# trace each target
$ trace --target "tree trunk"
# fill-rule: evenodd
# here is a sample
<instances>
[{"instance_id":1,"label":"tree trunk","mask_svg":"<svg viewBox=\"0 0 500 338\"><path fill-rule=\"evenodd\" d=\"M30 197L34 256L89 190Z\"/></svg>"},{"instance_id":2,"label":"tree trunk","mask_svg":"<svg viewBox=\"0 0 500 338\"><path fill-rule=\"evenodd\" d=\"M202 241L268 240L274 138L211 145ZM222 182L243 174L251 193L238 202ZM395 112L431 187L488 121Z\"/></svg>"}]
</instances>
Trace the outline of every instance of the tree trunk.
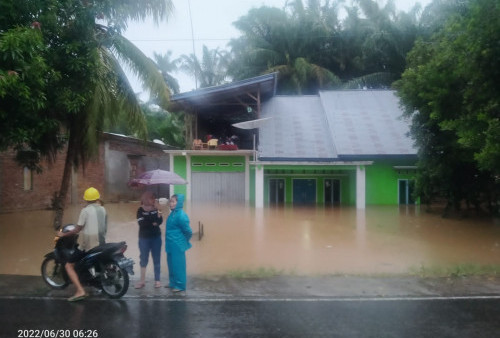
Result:
<instances>
[{"instance_id":1,"label":"tree trunk","mask_svg":"<svg viewBox=\"0 0 500 338\"><path fill-rule=\"evenodd\" d=\"M62 221L64 213L66 202L66 198L68 191L73 167L75 152L75 141L72 133L70 131L70 135L67 148L65 163L61 184L59 192L55 194L53 201L53 207L55 211L54 224L54 228L55 230L59 229L62 225Z\"/></svg>"}]
</instances>

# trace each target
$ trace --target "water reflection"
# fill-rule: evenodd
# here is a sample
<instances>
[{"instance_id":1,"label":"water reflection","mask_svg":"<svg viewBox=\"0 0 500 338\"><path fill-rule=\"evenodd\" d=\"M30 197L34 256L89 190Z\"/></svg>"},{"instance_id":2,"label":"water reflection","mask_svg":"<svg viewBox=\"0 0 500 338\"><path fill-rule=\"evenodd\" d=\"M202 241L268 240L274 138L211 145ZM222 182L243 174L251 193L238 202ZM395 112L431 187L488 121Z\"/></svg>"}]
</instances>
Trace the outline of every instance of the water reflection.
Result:
<instances>
[{"instance_id":1,"label":"water reflection","mask_svg":"<svg viewBox=\"0 0 500 338\"><path fill-rule=\"evenodd\" d=\"M186 210L190 217L193 230L198 231L198 222L204 223L205 235L201 241L193 236L193 247L188 253L188 274L219 274L234 270L249 270L261 268L270 268L288 273L303 274L320 274L343 273L349 274L378 273L403 273L418 266L449 265L462 263L487 264L500 264L500 226L491 219L442 219L440 215L421 212L418 207L369 207L363 211L352 208L272 208L258 209L233 205L229 206L187 205ZM51 227L52 211L34 211L0 215L0 274L13 274L38 275L44 254L52 250L54 232ZM137 235L138 230L135 218L137 203L106 204L109 216L108 242L126 240L129 246L126 255L136 261L135 269L138 273L139 253ZM77 206L66 211L64 222L68 223L76 221L81 206ZM162 249L162 279L166 278L166 263L165 254ZM148 267L148 277L152 278L152 267Z\"/></svg>"}]
</instances>

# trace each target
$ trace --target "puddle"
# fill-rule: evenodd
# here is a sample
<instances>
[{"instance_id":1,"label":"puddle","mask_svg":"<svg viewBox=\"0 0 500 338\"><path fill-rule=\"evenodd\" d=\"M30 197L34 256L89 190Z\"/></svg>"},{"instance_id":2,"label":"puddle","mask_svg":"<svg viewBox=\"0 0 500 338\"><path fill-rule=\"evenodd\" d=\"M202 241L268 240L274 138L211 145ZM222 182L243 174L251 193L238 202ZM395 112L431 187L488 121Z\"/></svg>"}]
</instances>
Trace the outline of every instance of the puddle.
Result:
<instances>
[{"instance_id":1,"label":"puddle","mask_svg":"<svg viewBox=\"0 0 500 338\"><path fill-rule=\"evenodd\" d=\"M406 273L413 267L438 265L445 266L464 263L483 265L500 263L500 226L491 219L471 220L442 219L440 215L421 212L419 207L369 207L364 211L359 211L354 208L272 208L257 210L251 207L233 206L188 206L187 210L194 233L198 232L199 221L204 225L204 238L200 241L195 233L192 243L194 247L188 251L188 274L194 275L227 273L232 270L253 270L264 268L300 275L311 274L377 274ZM52 250L54 233L52 225L52 211L30 211L16 213L0 214L0 274L39 275L44 254ZM139 203L106 204L109 221L108 242L125 240L129 245L126 256L136 260L135 271L139 272L139 255L135 214ZM65 212L64 223L77 221L80 207L71 207ZM166 258L162 248L162 279L166 277ZM152 275L152 262L148 266L148 276Z\"/></svg>"}]
</instances>

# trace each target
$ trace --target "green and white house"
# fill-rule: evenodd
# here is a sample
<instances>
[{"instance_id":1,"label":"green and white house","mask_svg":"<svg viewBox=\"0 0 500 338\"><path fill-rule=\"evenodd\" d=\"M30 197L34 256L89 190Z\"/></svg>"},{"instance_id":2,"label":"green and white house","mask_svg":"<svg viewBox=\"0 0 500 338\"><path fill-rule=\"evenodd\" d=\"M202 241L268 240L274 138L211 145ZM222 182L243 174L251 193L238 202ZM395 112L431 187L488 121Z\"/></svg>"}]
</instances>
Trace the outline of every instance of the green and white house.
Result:
<instances>
[{"instance_id":1,"label":"green and white house","mask_svg":"<svg viewBox=\"0 0 500 338\"><path fill-rule=\"evenodd\" d=\"M413 204L412 192L417 151L408 135L409 125L403 118L394 90L361 90L321 91L318 95L300 96L275 96L276 74L268 74L259 77L173 96L173 102L187 113L187 139L204 139L206 134L220 140L224 137L235 135L239 138L239 150L200 149L166 150L170 160L170 168L188 180L187 186L175 186L173 191L185 193L191 202L226 202L249 203L259 208L271 205L286 205L355 206L362 209L367 205L384 205Z\"/></svg>"}]
</instances>

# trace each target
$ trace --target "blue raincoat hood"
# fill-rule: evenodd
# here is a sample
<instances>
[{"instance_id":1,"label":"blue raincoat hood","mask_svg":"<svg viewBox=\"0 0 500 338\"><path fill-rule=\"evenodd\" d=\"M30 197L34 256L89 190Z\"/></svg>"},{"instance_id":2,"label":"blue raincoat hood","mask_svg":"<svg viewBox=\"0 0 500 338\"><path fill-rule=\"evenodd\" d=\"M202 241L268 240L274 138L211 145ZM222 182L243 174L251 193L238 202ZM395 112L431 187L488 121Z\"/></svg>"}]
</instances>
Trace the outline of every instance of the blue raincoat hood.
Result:
<instances>
[{"instance_id":1,"label":"blue raincoat hood","mask_svg":"<svg viewBox=\"0 0 500 338\"><path fill-rule=\"evenodd\" d=\"M184 194L177 194L177 204L175 208L175 210L177 210L182 209L184 204L185 198Z\"/></svg>"}]
</instances>

